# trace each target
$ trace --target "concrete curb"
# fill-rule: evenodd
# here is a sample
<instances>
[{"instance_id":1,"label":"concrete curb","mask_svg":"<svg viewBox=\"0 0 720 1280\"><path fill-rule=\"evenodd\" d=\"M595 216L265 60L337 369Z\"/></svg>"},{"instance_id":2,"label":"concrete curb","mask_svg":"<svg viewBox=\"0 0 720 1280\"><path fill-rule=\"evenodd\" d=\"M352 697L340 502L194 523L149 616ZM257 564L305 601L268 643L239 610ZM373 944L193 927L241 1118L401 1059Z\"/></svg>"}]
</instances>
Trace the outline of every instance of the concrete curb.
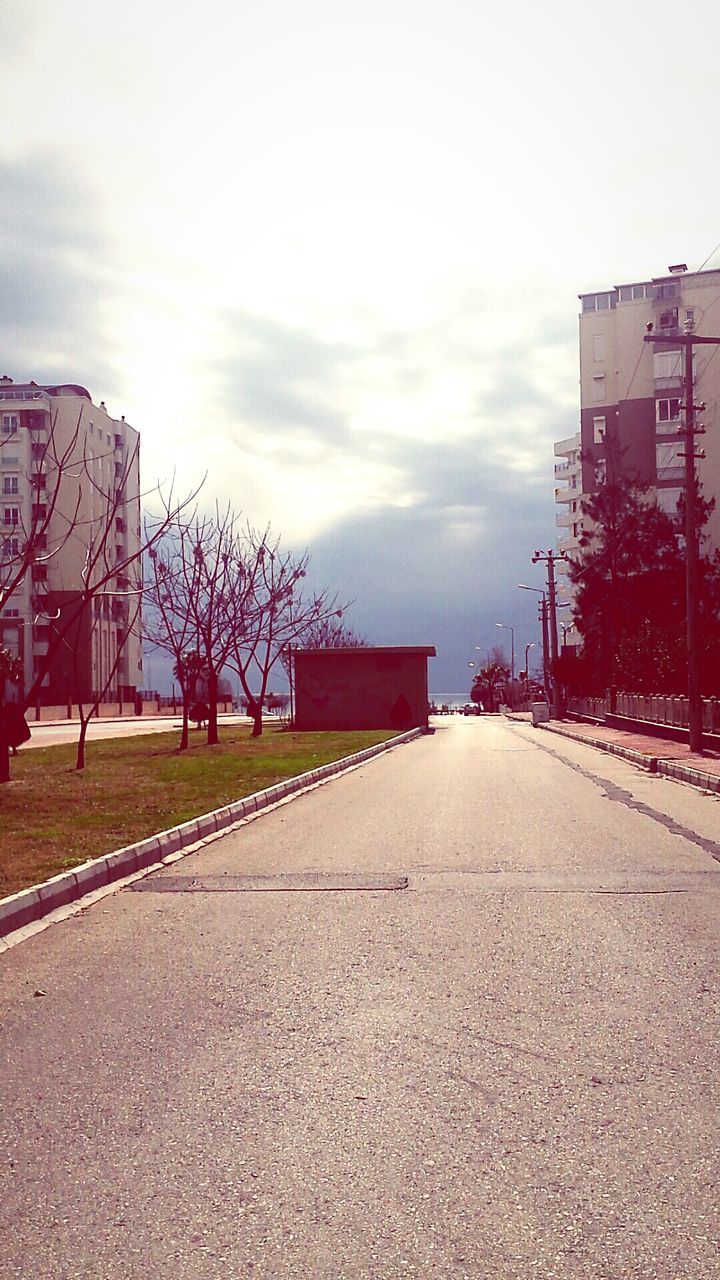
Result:
<instances>
[{"instance_id":1,"label":"concrete curb","mask_svg":"<svg viewBox=\"0 0 720 1280\"><path fill-rule=\"evenodd\" d=\"M619 744L611 743L576 733L567 728L543 723L540 728L625 759L648 772L692 785L706 791L720 794L720 777L705 772L683 762L656 755L650 756Z\"/></svg>"},{"instance_id":2,"label":"concrete curb","mask_svg":"<svg viewBox=\"0 0 720 1280\"><path fill-rule=\"evenodd\" d=\"M697 787L703 790L712 792L720 795L720 777L707 774L690 766L678 761L659 759L658 764L658 773L665 776Z\"/></svg>"},{"instance_id":3,"label":"concrete curb","mask_svg":"<svg viewBox=\"0 0 720 1280\"><path fill-rule=\"evenodd\" d=\"M123 879L176 860L200 841L221 833L242 820L334 776L354 768L386 751L425 735L425 729L417 728L369 748L282 782L121 849L88 861L48 880L0 900L0 938L39 921L50 913Z\"/></svg>"},{"instance_id":4,"label":"concrete curb","mask_svg":"<svg viewBox=\"0 0 720 1280\"><path fill-rule=\"evenodd\" d=\"M564 727L544 723L538 726L545 731L548 731L620 757L652 773L657 773L659 760L657 756L650 756L619 744L608 742L577 733Z\"/></svg>"}]
</instances>

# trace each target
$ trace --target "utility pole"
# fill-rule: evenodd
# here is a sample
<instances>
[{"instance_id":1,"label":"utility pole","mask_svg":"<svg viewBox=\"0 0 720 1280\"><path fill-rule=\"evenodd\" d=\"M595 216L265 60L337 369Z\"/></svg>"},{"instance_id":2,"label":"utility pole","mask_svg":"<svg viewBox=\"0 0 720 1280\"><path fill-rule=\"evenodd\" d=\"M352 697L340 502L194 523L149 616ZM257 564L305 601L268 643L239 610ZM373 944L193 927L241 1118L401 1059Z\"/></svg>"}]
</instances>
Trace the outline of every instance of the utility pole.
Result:
<instances>
[{"instance_id":1,"label":"utility pole","mask_svg":"<svg viewBox=\"0 0 720 1280\"><path fill-rule=\"evenodd\" d=\"M679 456L684 456L685 488L684 492L685 518L686 607L689 743L691 752L702 754L702 697L699 674L698 619L698 555L697 505L698 489L695 459L704 457L704 451L695 451L695 436L704 433L704 426L695 426L695 412L704 410L706 405L694 403L693 348L697 345L720 345L720 337L702 337L688 332L682 335L646 334L644 339L646 343L684 348L684 401L682 406L685 416L683 431L684 451Z\"/></svg>"},{"instance_id":2,"label":"utility pole","mask_svg":"<svg viewBox=\"0 0 720 1280\"><path fill-rule=\"evenodd\" d=\"M543 591L542 600L538 602L539 610L539 619L541 623L542 633L543 659L543 682L548 702L551 702L551 685L549 655L549 636L548 617L547 598Z\"/></svg>"},{"instance_id":3,"label":"utility pole","mask_svg":"<svg viewBox=\"0 0 720 1280\"><path fill-rule=\"evenodd\" d=\"M557 560L568 560L564 552L556 552L551 549L546 552L536 550L532 558L532 563L545 562L547 566L547 606L549 614L550 649L551 659L551 685L555 716L562 719L563 707L562 688L555 674L558 650L557 614L556 597L555 564Z\"/></svg>"}]
</instances>

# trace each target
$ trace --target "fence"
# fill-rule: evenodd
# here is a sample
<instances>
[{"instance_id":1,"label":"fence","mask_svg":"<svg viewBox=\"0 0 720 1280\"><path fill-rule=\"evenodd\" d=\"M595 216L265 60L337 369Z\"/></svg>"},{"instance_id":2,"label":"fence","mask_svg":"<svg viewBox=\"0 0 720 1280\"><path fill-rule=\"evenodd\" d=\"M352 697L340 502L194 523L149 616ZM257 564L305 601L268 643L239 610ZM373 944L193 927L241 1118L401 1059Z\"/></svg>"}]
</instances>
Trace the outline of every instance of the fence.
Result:
<instances>
[{"instance_id":1,"label":"fence","mask_svg":"<svg viewBox=\"0 0 720 1280\"><path fill-rule=\"evenodd\" d=\"M612 714L643 722L683 729L687 729L689 722L687 696L659 695L644 695L625 693L616 693L613 698L567 698L567 708L569 712L589 719L604 720L607 715ZM703 732L720 734L720 700L712 698L702 700L703 718Z\"/></svg>"}]
</instances>

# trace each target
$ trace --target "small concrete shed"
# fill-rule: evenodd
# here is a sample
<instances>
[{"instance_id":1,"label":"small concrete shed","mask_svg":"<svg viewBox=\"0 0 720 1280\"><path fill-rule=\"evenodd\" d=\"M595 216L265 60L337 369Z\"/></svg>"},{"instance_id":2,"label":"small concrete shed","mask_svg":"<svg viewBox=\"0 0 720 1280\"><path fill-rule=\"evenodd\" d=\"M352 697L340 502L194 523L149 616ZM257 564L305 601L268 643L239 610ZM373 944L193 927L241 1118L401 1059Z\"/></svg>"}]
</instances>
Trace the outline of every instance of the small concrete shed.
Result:
<instances>
[{"instance_id":1,"label":"small concrete shed","mask_svg":"<svg viewBox=\"0 0 720 1280\"><path fill-rule=\"evenodd\" d=\"M435 646L386 646L373 647L299 649L293 650L295 727L300 730L396 729L400 731L428 724L428 686L427 659L436 655Z\"/></svg>"}]
</instances>

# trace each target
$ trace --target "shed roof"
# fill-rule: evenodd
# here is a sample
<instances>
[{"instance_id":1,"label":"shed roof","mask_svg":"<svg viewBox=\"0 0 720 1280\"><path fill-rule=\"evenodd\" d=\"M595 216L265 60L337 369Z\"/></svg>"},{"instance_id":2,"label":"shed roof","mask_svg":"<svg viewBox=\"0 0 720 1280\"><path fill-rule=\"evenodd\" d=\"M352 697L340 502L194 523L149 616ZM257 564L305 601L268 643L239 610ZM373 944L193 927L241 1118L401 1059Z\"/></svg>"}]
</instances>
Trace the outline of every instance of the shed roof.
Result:
<instances>
[{"instance_id":1,"label":"shed roof","mask_svg":"<svg viewBox=\"0 0 720 1280\"><path fill-rule=\"evenodd\" d=\"M352 655L416 655L428 657L436 656L436 646L349 646L343 647L293 648L292 652L294 657L305 655L343 656Z\"/></svg>"}]
</instances>

